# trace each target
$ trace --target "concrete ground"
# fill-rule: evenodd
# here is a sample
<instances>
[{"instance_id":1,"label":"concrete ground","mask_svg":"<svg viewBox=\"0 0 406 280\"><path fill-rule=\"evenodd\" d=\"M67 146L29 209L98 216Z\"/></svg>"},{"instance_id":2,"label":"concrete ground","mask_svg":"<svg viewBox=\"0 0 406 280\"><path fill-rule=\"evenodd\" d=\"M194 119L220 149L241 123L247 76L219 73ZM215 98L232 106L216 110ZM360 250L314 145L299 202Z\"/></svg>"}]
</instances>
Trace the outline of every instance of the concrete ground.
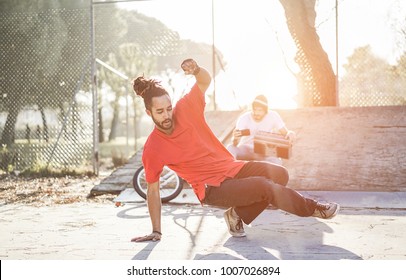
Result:
<instances>
[{"instance_id":1,"label":"concrete ground","mask_svg":"<svg viewBox=\"0 0 406 280\"><path fill-rule=\"evenodd\" d=\"M162 206L162 225L163 237L160 242L130 243L132 237L145 235L151 231L150 222L146 203L133 192L129 191L117 197L116 202L121 203L121 207L115 207L114 203L80 203L42 207L14 204L0 205L0 259L5 260L336 260L340 259L361 260L406 260L406 192L305 192L304 195L315 197L321 200L334 200L341 204L342 210L334 219L324 220L313 218L300 218L278 210L266 209L250 226L246 226L247 238L233 238L228 234L223 216L224 209L214 208L199 205L190 190L186 188L176 200Z\"/></svg>"}]
</instances>

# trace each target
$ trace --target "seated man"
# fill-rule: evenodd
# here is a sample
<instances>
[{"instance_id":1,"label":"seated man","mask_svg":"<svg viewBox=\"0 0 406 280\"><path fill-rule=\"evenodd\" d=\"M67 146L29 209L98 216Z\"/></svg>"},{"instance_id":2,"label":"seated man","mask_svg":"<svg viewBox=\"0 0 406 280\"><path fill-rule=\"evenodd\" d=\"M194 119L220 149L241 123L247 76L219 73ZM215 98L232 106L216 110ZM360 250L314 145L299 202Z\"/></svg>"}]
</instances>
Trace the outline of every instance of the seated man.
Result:
<instances>
[{"instance_id":1,"label":"seated man","mask_svg":"<svg viewBox=\"0 0 406 280\"><path fill-rule=\"evenodd\" d=\"M287 129L282 119L278 113L274 111L268 110L268 103L267 98L263 95L258 95L254 100L252 104L252 111L249 111L240 116L236 123L236 127L233 133L232 144L227 147L230 152L236 159L245 160L258 160L272 162L270 163L282 164L282 160L276 156L276 153L268 154L263 155L263 154L254 153L254 137L259 132L267 132L283 134L291 143L294 139L295 133Z\"/></svg>"}]
</instances>

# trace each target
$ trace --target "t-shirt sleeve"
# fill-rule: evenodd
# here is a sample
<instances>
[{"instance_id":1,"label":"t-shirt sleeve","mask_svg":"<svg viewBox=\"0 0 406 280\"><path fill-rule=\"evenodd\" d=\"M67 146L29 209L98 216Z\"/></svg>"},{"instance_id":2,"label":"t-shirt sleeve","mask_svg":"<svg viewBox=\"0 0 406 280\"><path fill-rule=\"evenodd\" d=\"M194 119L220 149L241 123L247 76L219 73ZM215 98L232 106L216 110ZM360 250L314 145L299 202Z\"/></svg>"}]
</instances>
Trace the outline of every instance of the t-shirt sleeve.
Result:
<instances>
[{"instance_id":1,"label":"t-shirt sleeve","mask_svg":"<svg viewBox=\"0 0 406 280\"><path fill-rule=\"evenodd\" d=\"M284 122L279 114L280 113L274 112L273 112L274 124L275 129L278 130L283 129L281 128L285 127L285 123Z\"/></svg>"},{"instance_id":2,"label":"t-shirt sleeve","mask_svg":"<svg viewBox=\"0 0 406 280\"><path fill-rule=\"evenodd\" d=\"M250 127L249 128L247 113L244 113L244 114L240 116L237 120L236 125L236 129L240 130L243 129L249 129Z\"/></svg>"},{"instance_id":3,"label":"t-shirt sleeve","mask_svg":"<svg viewBox=\"0 0 406 280\"><path fill-rule=\"evenodd\" d=\"M144 147L144 151L143 153L142 160L144 168L146 180L149 183L153 183L159 181L160 175L162 172L164 165L159 161L157 156L155 156L153 152L148 149L148 147Z\"/></svg>"},{"instance_id":4,"label":"t-shirt sleeve","mask_svg":"<svg viewBox=\"0 0 406 280\"><path fill-rule=\"evenodd\" d=\"M206 105L205 101L205 97L204 93L202 93L199 87L198 87L196 83L191 89L191 91L187 94L180 100L176 106L177 107L181 107L185 112L192 113L192 115L201 115L204 113L205 105Z\"/></svg>"}]
</instances>

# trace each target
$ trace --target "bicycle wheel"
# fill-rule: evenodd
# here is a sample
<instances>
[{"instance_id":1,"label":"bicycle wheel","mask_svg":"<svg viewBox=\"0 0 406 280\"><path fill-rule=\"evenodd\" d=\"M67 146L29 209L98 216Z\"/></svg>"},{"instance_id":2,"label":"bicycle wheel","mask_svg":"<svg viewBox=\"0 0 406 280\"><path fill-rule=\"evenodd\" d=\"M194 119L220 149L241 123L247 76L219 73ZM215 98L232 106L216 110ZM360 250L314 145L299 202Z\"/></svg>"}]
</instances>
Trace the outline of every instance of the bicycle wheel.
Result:
<instances>
[{"instance_id":1,"label":"bicycle wheel","mask_svg":"<svg viewBox=\"0 0 406 280\"><path fill-rule=\"evenodd\" d=\"M168 202L178 196L181 191L183 187L183 180L172 170L165 166L161 174L160 179L160 194L162 202ZM135 173L133 179L133 186L135 190L142 198L146 199L147 189L147 183L145 177L145 171L142 165Z\"/></svg>"}]
</instances>

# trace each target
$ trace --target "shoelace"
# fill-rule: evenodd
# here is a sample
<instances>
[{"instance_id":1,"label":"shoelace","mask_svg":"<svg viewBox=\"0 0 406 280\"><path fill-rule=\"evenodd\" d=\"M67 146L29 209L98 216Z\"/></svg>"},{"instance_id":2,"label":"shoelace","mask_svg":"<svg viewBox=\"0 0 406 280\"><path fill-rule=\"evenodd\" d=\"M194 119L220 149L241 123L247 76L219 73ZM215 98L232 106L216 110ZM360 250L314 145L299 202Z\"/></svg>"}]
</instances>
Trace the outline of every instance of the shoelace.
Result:
<instances>
[{"instance_id":1,"label":"shoelace","mask_svg":"<svg viewBox=\"0 0 406 280\"><path fill-rule=\"evenodd\" d=\"M243 228L242 221L241 219L238 219L238 221L235 228L237 229L235 230L239 230L238 231L242 229Z\"/></svg>"},{"instance_id":2,"label":"shoelace","mask_svg":"<svg viewBox=\"0 0 406 280\"><path fill-rule=\"evenodd\" d=\"M326 215L325 211L328 210L329 210L330 206L322 204L318 204L317 203L316 208L320 213L322 217L326 217Z\"/></svg>"}]
</instances>

